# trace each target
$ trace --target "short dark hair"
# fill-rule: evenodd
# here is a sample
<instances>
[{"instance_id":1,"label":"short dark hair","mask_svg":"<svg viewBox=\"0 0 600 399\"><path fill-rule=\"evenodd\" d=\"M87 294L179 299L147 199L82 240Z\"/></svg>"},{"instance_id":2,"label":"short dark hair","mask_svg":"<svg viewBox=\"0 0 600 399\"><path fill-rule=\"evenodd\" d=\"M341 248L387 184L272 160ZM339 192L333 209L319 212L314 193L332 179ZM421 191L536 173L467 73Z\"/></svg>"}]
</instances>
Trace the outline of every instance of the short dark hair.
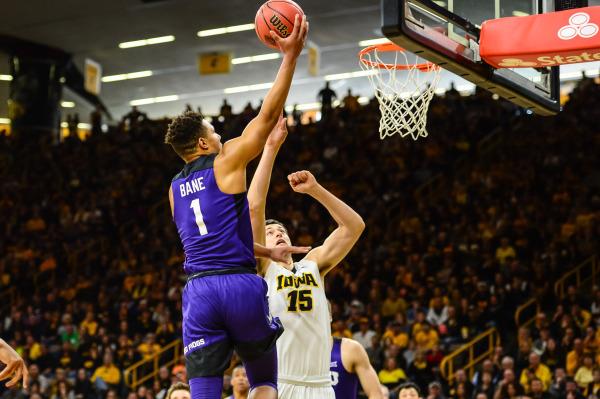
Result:
<instances>
[{"instance_id":1,"label":"short dark hair","mask_svg":"<svg viewBox=\"0 0 600 399\"><path fill-rule=\"evenodd\" d=\"M289 235L288 231L285 225L281 222L275 219L267 219L265 222L265 227L269 225L273 225L273 224L281 226L285 231L288 235Z\"/></svg>"},{"instance_id":2,"label":"short dark hair","mask_svg":"<svg viewBox=\"0 0 600 399\"><path fill-rule=\"evenodd\" d=\"M207 132L203 124L203 117L201 114L191 111L187 111L182 114L174 118L169 125L164 142L171 145L176 153L181 156L187 155L193 153L196 148L197 142L200 137L205 137Z\"/></svg>"},{"instance_id":3,"label":"short dark hair","mask_svg":"<svg viewBox=\"0 0 600 399\"><path fill-rule=\"evenodd\" d=\"M409 389L415 389L419 397L422 397L421 392L419 387L416 383L412 382L405 382L398 387L398 396L399 396L402 390Z\"/></svg>"},{"instance_id":4,"label":"short dark hair","mask_svg":"<svg viewBox=\"0 0 600 399\"><path fill-rule=\"evenodd\" d=\"M190 388L188 384L181 382L176 382L175 384L171 385L169 389L165 398L166 399L170 399L173 392L177 390L184 390L190 392Z\"/></svg>"}]
</instances>

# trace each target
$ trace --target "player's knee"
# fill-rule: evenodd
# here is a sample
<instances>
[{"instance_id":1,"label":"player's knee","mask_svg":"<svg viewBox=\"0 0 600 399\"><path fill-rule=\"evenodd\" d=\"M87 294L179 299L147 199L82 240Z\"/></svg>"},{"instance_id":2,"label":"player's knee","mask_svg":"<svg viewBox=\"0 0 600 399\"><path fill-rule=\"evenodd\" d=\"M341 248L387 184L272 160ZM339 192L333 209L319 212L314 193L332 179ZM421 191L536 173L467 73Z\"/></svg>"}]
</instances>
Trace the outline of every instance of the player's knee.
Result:
<instances>
[{"instance_id":1,"label":"player's knee","mask_svg":"<svg viewBox=\"0 0 600 399\"><path fill-rule=\"evenodd\" d=\"M251 399L277 399L278 395L277 394L277 390L276 386L268 385L261 385L251 389L250 394L248 398Z\"/></svg>"}]
</instances>

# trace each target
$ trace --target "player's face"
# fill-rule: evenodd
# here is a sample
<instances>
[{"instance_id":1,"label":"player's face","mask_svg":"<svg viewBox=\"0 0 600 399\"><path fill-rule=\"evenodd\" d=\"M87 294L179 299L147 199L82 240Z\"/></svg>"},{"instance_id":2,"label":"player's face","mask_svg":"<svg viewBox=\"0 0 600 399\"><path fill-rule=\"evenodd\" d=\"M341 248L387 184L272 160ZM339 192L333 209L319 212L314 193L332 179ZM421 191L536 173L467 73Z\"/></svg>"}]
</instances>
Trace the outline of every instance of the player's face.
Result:
<instances>
[{"instance_id":1,"label":"player's face","mask_svg":"<svg viewBox=\"0 0 600 399\"><path fill-rule=\"evenodd\" d=\"M419 399L419 396L417 391L413 388L406 388L408 389L403 389L399 394L399 399Z\"/></svg>"},{"instance_id":2,"label":"player's face","mask_svg":"<svg viewBox=\"0 0 600 399\"><path fill-rule=\"evenodd\" d=\"M173 391L170 397L170 399L190 399L191 397L190 392L186 390L180 389L182 390L177 390Z\"/></svg>"},{"instance_id":3,"label":"player's face","mask_svg":"<svg viewBox=\"0 0 600 399\"><path fill-rule=\"evenodd\" d=\"M221 136L215 132L214 127L208 121L203 120L204 127L208 133L205 139L208 144L209 148L212 153L217 153L221 151L222 145L221 140Z\"/></svg>"},{"instance_id":4,"label":"player's face","mask_svg":"<svg viewBox=\"0 0 600 399\"><path fill-rule=\"evenodd\" d=\"M234 370L231 382L232 386L236 392L249 392L249 383L247 377L246 372L244 368L238 368Z\"/></svg>"},{"instance_id":5,"label":"player's face","mask_svg":"<svg viewBox=\"0 0 600 399\"><path fill-rule=\"evenodd\" d=\"M265 241L267 247L272 247L284 245L291 245L291 241L284 227L278 224L271 224L266 226L266 243Z\"/></svg>"}]
</instances>

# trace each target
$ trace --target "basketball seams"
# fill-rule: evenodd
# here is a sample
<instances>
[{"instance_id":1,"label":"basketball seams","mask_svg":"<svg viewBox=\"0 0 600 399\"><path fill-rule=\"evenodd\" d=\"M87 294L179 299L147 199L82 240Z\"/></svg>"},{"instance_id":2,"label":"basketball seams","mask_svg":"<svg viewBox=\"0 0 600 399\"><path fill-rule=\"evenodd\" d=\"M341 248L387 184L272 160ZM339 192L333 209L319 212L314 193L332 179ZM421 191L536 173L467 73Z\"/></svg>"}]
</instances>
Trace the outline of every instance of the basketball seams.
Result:
<instances>
[{"instance_id":1,"label":"basketball seams","mask_svg":"<svg viewBox=\"0 0 600 399\"><path fill-rule=\"evenodd\" d=\"M266 3L264 5L267 7L272 11L278 15L283 18L290 24L291 24L290 28L292 28L293 30L294 22L290 21L281 11L275 9L269 6L270 1ZM291 4L289 3L284 1L284 3Z\"/></svg>"},{"instance_id":2,"label":"basketball seams","mask_svg":"<svg viewBox=\"0 0 600 399\"><path fill-rule=\"evenodd\" d=\"M260 12L261 16L265 24L265 27L271 31L272 29L271 25L269 24L264 15L263 7L261 5ZM276 44L274 40L269 36L268 37L272 45L276 46Z\"/></svg>"},{"instance_id":3,"label":"basketball seams","mask_svg":"<svg viewBox=\"0 0 600 399\"><path fill-rule=\"evenodd\" d=\"M292 13L304 16L305 15L299 5L289 0L267 0L259 9L255 18L256 28L256 32L260 40L269 47L277 49L275 41L268 35L268 31L273 31L281 29L285 32L285 28L287 28L290 34L294 28L294 22L290 18ZM278 25L277 28L270 22L274 17ZM265 15L265 6L271 14L269 18ZM279 7L274 3L280 3Z\"/></svg>"},{"instance_id":4,"label":"basketball seams","mask_svg":"<svg viewBox=\"0 0 600 399\"><path fill-rule=\"evenodd\" d=\"M274 3L284 3L289 5L295 8L300 16L304 15L304 13L302 9L296 4L286 0L270 0L265 4Z\"/></svg>"}]
</instances>

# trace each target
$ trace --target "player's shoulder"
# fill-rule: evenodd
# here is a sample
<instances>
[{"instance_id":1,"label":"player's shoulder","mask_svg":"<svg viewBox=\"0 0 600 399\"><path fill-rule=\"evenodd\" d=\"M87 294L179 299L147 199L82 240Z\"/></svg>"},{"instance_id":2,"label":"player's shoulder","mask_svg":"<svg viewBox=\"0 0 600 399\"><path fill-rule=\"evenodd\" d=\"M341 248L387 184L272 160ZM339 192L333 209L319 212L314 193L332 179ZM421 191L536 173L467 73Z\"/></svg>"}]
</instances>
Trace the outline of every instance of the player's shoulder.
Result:
<instances>
[{"instance_id":1,"label":"player's shoulder","mask_svg":"<svg viewBox=\"0 0 600 399\"><path fill-rule=\"evenodd\" d=\"M319 270L318 265L315 261L306 257L301 260L297 262L293 263L297 271L298 270L309 269L318 271Z\"/></svg>"},{"instance_id":2,"label":"player's shoulder","mask_svg":"<svg viewBox=\"0 0 600 399\"><path fill-rule=\"evenodd\" d=\"M352 339L348 338L342 338L341 346L341 350L344 355L345 359L349 360L348 366L351 367L359 363L366 358L368 359L368 356L363 346L358 342Z\"/></svg>"},{"instance_id":3,"label":"player's shoulder","mask_svg":"<svg viewBox=\"0 0 600 399\"><path fill-rule=\"evenodd\" d=\"M364 349L362 345L357 341L353 339L345 337L341 339L341 346L350 351L354 351L354 352L363 350Z\"/></svg>"},{"instance_id":4,"label":"player's shoulder","mask_svg":"<svg viewBox=\"0 0 600 399\"><path fill-rule=\"evenodd\" d=\"M213 168L215 158L217 154L208 154L210 155L201 156L195 160L185 165L180 172L173 177L172 182L181 179L188 177L192 173L206 169Z\"/></svg>"},{"instance_id":5,"label":"player's shoulder","mask_svg":"<svg viewBox=\"0 0 600 399\"><path fill-rule=\"evenodd\" d=\"M267 280L272 280L278 278L276 277L282 274L287 275L291 275L295 274L291 271L280 265L276 262L272 261L270 261L266 267L265 270L264 275L264 279Z\"/></svg>"}]
</instances>

